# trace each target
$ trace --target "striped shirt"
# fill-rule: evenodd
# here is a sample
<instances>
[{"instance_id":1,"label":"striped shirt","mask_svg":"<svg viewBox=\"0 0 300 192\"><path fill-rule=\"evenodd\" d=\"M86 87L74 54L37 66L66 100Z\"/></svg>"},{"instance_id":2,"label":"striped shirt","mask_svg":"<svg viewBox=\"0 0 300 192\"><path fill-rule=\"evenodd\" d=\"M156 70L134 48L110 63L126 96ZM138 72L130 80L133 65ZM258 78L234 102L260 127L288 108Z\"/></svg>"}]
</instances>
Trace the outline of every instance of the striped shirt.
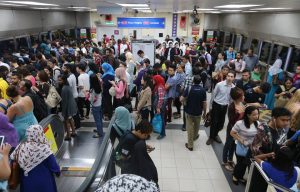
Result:
<instances>
[{"instance_id":1,"label":"striped shirt","mask_svg":"<svg viewBox=\"0 0 300 192\"><path fill-rule=\"evenodd\" d=\"M9 85L8 84L3 78L0 78L0 88L3 100L4 99L9 99L9 98L6 93L6 91Z\"/></svg>"}]
</instances>

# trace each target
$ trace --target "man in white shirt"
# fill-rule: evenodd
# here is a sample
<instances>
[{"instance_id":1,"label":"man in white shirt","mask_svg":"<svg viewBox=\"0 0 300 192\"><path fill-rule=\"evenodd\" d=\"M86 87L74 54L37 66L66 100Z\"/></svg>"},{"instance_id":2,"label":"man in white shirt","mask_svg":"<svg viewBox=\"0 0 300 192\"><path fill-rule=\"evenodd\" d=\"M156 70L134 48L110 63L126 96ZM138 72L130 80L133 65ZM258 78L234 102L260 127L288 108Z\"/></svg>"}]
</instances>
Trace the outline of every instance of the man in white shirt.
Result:
<instances>
[{"instance_id":1,"label":"man in white shirt","mask_svg":"<svg viewBox=\"0 0 300 192\"><path fill-rule=\"evenodd\" d=\"M126 43L126 39L124 38L123 37L122 42L120 45L120 55L124 53L125 49L131 50L130 49L130 48L128 44Z\"/></svg>"},{"instance_id":2,"label":"man in white shirt","mask_svg":"<svg viewBox=\"0 0 300 192\"><path fill-rule=\"evenodd\" d=\"M241 58L241 54L242 53L238 52L236 54L236 59L234 60L235 68L236 75L235 79L239 80L240 79L242 78L242 73L246 66L245 60L244 62Z\"/></svg>"},{"instance_id":3,"label":"man in white shirt","mask_svg":"<svg viewBox=\"0 0 300 192\"><path fill-rule=\"evenodd\" d=\"M215 88L213 92L211 100L214 102L212 104L211 117L210 136L206 143L208 145L212 144L214 140L218 143L223 143L218 135L218 132L223 129L227 108L231 99L230 94L230 90L235 86L233 83L235 76L235 72L233 71L229 71L229 73L228 73L225 81L222 81L216 84Z\"/></svg>"},{"instance_id":4,"label":"man in white shirt","mask_svg":"<svg viewBox=\"0 0 300 192\"><path fill-rule=\"evenodd\" d=\"M184 55L182 58L182 64L184 65L185 73L187 76L192 75L192 67L189 61L189 57L190 58L188 55Z\"/></svg>"},{"instance_id":5,"label":"man in white shirt","mask_svg":"<svg viewBox=\"0 0 300 192\"><path fill-rule=\"evenodd\" d=\"M76 68L77 72L81 75L78 76L78 108L81 119L85 118L84 117L84 112L83 108L85 104L86 108L86 113L85 117L88 119L89 118L90 108L90 103L88 98L87 100L88 93L90 89L90 82L89 75L85 72L86 68L87 67L83 64L79 64Z\"/></svg>"}]
</instances>

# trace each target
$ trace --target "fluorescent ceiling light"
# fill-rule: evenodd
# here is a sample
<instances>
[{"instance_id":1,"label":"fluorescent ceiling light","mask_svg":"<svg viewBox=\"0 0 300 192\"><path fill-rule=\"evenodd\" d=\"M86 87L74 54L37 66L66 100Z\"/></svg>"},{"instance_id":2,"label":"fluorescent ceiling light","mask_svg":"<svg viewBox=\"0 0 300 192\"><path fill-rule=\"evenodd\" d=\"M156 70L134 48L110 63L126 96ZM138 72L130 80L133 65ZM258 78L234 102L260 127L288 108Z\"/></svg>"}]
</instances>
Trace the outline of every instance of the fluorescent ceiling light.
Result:
<instances>
[{"instance_id":1,"label":"fluorescent ceiling light","mask_svg":"<svg viewBox=\"0 0 300 192\"><path fill-rule=\"evenodd\" d=\"M259 11L242 11L245 13L252 13L257 12Z\"/></svg>"},{"instance_id":2,"label":"fluorescent ceiling light","mask_svg":"<svg viewBox=\"0 0 300 192\"><path fill-rule=\"evenodd\" d=\"M97 12L97 9L92 9L89 11L96 12Z\"/></svg>"},{"instance_id":3,"label":"fluorescent ceiling light","mask_svg":"<svg viewBox=\"0 0 300 192\"><path fill-rule=\"evenodd\" d=\"M30 5L43 6L60 6L56 4L51 4L38 2L28 1L2 1L4 2L16 4Z\"/></svg>"},{"instance_id":4,"label":"fluorescent ceiling light","mask_svg":"<svg viewBox=\"0 0 300 192\"><path fill-rule=\"evenodd\" d=\"M148 4L129 4L115 3L117 4L124 7L148 7Z\"/></svg>"},{"instance_id":5,"label":"fluorescent ceiling light","mask_svg":"<svg viewBox=\"0 0 300 192\"><path fill-rule=\"evenodd\" d=\"M33 7L32 9L42 10L46 10L50 8L40 7Z\"/></svg>"},{"instance_id":6,"label":"fluorescent ceiling light","mask_svg":"<svg viewBox=\"0 0 300 192\"><path fill-rule=\"evenodd\" d=\"M69 7L67 8L76 9L92 9L89 7Z\"/></svg>"},{"instance_id":7,"label":"fluorescent ceiling light","mask_svg":"<svg viewBox=\"0 0 300 192\"><path fill-rule=\"evenodd\" d=\"M203 11L214 11L218 9L209 9L203 8L199 8L196 10Z\"/></svg>"},{"instance_id":8,"label":"fluorescent ceiling light","mask_svg":"<svg viewBox=\"0 0 300 192\"><path fill-rule=\"evenodd\" d=\"M146 13L152 13L152 11L150 10L142 10L139 12Z\"/></svg>"},{"instance_id":9,"label":"fluorescent ceiling light","mask_svg":"<svg viewBox=\"0 0 300 192\"><path fill-rule=\"evenodd\" d=\"M216 14L220 14L222 12L218 11L212 11L208 13Z\"/></svg>"},{"instance_id":10,"label":"fluorescent ceiling light","mask_svg":"<svg viewBox=\"0 0 300 192\"><path fill-rule=\"evenodd\" d=\"M243 10L241 10L220 10L223 12L239 12Z\"/></svg>"},{"instance_id":11,"label":"fluorescent ceiling light","mask_svg":"<svg viewBox=\"0 0 300 192\"><path fill-rule=\"evenodd\" d=\"M131 9L142 10L150 10L150 8L148 7L142 7L138 8L136 7Z\"/></svg>"},{"instance_id":12,"label":"fluorescent ceiling light","mask_svg":"<svg viewBox=\"0 0 300 192\"><path fill-rule=\"evenodd\" d=\"M292 9L290 8L273 8L269 7L271 8L261 8L249 9L254 11L258 10L256 11L263 10L279 10Z\"/></svg>"},{"instance_id":13,"label":"fluorescent ceiling light","mask_svg":"<svg viewBox=\"0 0 300 192\"><path fill-rule=\"evenodd\" d=\"M231 4L227 5L216 6L213 8L227 8L231 9L232 7L232 9L237 8L246 8L253 7L262 6L264 5L249 4Z\"/></svg>"},{"instance_id":14,"label":"fluorescent ceiling light","mask_svg":"<svg viewBox=\"0 0 300 192\"><path fill-rule=\"evenodd\" d=\"M0 3L0 6L12 6L16 7L27 6L25 5L11 4L7 3Z\"/></svg>"}]
</instances>

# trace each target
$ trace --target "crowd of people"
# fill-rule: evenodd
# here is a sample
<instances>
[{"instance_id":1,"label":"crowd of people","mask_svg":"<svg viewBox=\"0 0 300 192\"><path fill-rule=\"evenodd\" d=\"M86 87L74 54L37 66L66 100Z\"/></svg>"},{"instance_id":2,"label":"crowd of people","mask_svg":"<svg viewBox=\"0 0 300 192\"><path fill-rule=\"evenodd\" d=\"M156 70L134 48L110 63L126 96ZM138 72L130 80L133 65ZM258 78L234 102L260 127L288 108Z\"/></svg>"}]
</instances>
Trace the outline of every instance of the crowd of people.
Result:
<instances>
[{"instance_id":1,"label":"crowd of people","mask_svg":"<svg viewBox=\"0 0 300 192\"><path fill-rule=\"evenodd\" d=\"M57 40L39 43L35 42L30 49L24 49L3 53L0 65L0 117L1 123L0 134L6 137L0 151L1 180L7 180L10 174L9 158L18 161L22 170L21 191L35 191L49 185L49 191L57 191L53 174L59 176L60 170L40 128L37 124L50 114L59 114L63 117L66 142L77 136L76 129L81 128L81 121L89 118L91 110L96 126L94 138L104 137L103 120L114 120L110 137L112 141L119 140L117 159L124 174L134 174L156 183L158 179L156 168L148 153L155 148L146 145L145 139L149 139L152 131L151 120L158 115L161 119L161 127L157 139L166 138L166 126L175 119L183 118L182 131L187 131L187 142L184 146L190 151L194 151L194 143L199 137L200 119L207 121L210 131L206 144L223 143L218 133L223 129L227 113L228 121L225 144L223 151L223 164L226 170L233 172L233 182L237 184L246 182L243 177L252 157L258 160L267 173L279 172L284 176L288 175L287 180L280 178L278 182L289 189L296 181L298 172L291 164L282 166L279 162L284 159L299 160L297 155L291 155L297 148L300 123L300 93L299 89L300 65L292 79L282 69L282 61L279 57L273 65L267 68L266 82L263 73L263 67L251 48L244 52L237 52L231 47L223 51L216 42L205 43L202 39L188 43L183 39L166 37L165 41L157 43L155 60L153 64L142 49L132 54L130 42L127 38L117 40L112 36L104 35L102 41L88 40ZM259 123L259 110L272 110L272 120L267 124ZM261 154L271 154L278 161L261 162L271 155L262 157ZM38 178L48 179L47 183L37 182ZM287 142L281 142L283 134L287 135ZM5 182L1 182L1 189L6 190ZM131 113L135 113L136 119L131 121ZM174 104L176 112L171 111ZM233 162L235 153L237 162ZM211 92L211 100L207 98ZM31 158L25 158L32 153ZM134 54L139 56L135 59Z\"/></svg>"}]
</instances>

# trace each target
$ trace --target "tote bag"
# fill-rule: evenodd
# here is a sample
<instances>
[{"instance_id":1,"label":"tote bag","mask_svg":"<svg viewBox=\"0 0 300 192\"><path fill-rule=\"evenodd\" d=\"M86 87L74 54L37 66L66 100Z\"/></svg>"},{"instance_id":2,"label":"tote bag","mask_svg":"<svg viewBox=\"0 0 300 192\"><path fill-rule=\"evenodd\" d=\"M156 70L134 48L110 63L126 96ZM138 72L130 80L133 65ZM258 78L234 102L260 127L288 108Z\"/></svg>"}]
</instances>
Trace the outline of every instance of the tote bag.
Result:
<instances>
[{"instance_id":1,"label":"tote bag","mask_svg":"<svg viewBox=\"0 0 300 192\"><path fill-rule=\"evenodd\" d=\"M248 153L249 147L245 146L239 142L237 142L236 149L236 154L243 157L246 157L247 153Z\"/></svg>"},{"instance_id":2,"label":"tote bag","mask_svg":"<svg viewBox=\"0 0 300 192\"><path fill-rule=\"evenodd\" d=\"M156 133L161 133L162 127L162 119L160 114L155 114L153 120L152 118L152 123L151 123L153 127L153 131Z\"/></svg>"}]
</instances>

